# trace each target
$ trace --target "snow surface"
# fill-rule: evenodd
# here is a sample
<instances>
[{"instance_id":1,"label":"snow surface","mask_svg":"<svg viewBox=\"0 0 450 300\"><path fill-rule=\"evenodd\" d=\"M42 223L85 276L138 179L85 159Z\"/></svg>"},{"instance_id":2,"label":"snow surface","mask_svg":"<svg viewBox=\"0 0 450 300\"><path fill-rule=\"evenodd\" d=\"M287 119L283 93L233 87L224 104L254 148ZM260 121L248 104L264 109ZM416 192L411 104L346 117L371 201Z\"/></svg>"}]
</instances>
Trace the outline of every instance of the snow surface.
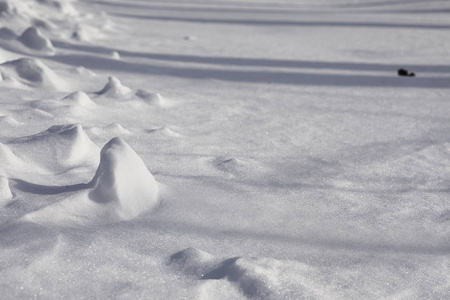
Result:
<instances>
[{"instance_id":1,"label":"snow surface","mask_svg":"<svg viewBox=\"0 0 450 300\"><path fill-rule=\"evenodd\" d=\"M0 0L0 281L1 299L450 299L450 118L450 38L450 1L344 0L169 0ZM416 77L397 77L400 67L415 73Z\"/></svg>"}]
</instances>

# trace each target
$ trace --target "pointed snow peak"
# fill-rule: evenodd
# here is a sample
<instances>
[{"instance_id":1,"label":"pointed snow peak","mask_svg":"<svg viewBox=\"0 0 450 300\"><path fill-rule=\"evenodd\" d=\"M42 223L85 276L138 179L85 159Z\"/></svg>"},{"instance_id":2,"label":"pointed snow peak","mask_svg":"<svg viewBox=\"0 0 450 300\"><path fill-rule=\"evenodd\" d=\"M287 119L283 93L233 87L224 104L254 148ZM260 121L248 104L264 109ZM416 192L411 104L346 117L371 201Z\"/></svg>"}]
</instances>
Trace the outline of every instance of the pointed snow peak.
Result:
<instances>
[{"instance_id":1,"label":"pointed snow peak","mask_svg":"<svg viewBox=\"0 0 450 300\"><path fill-rule=\"evenodd\" d=\"M21 58L16 60L6 62L1 64L2 68L2 73L5 78L14 79L19 79L22 83L33 86L39 86L56 89L57 90L64 90L68 88L67 82L57 75L54 71L44 64L41 60L34 58Z\"/></svg>"},{"instance_id":2,"label":"pointed snow peak","mask_svg":"<svg viewBox=\"0 0 450 300\"><path fill-rule=\"evenodd\" d=\"M123 219L131 219L148 210L157 205L157 199L158 189L157 184L150 171L146 168L145 164L135 151L121 138L115 137L108 142L101 150L100 164L94 177L90 183L92 190L89 195L90 199L98 203L113 203L117 214Z\"/></svg>"},{"instance_id":3,"label":"pointed snow peak","mask_svg":"<svg viewBox=\"0 0 450 300\"><path fill-rule=\"evenodd\" d=\"M68 125L59 125L53 126L44 131L34 135L11 140L8 145L14 148L16 153L22 160L36 163L43 167L53 170L59 170L69 168L83 164L98 164L98 157L94 154L98 152L98 148L90 139L79 124L70 124Z\"/></svg>"},{"instance_id":4,"label":"pointed snow peak","mask_svg":"<svg viewBox=\"0 0 450 300\"><path fill-rule=\"evenodd\" d=\"M131 89L123 85L122 84L120 80L113 76L108 77L108 82L101 91L100 90L97 94L111 97L115 97L115 98L127 95L127 94L131 93Z\"/></svg>"},{"instance_id":5,"label":"pointed snow peak","mask_svg":"<svg viewBox=\"0 0 450 300\"><path fill-rule=\"evenodd\" d=\"M44 37L38 28L34 27L28 27L22 34L18 39L20 42L29 48L41 51L50 52L54 52L54 48L52 43L48 38Z\"/></svg>"}]
</instances>

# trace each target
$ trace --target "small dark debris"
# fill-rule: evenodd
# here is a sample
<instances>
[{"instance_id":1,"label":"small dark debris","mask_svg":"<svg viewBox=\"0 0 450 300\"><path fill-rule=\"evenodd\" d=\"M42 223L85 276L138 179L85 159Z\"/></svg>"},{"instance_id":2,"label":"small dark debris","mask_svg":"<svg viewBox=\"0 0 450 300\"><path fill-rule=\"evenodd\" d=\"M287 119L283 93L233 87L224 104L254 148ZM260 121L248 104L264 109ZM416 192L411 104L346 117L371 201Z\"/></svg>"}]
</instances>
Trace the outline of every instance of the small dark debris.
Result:
<instances>
[{"instance_id":1,"label":"small dark debris","mask_svg":"<svg viewBox=\"0 0 450 300\"><path fill-rule=\"evenodd\" d=\"M413 72L408 72L408 70L401 68L402 69L398 69L397 74L398 72L398 76L414 77L415 77L415 73Z\"/></svg>"}]
</instances>

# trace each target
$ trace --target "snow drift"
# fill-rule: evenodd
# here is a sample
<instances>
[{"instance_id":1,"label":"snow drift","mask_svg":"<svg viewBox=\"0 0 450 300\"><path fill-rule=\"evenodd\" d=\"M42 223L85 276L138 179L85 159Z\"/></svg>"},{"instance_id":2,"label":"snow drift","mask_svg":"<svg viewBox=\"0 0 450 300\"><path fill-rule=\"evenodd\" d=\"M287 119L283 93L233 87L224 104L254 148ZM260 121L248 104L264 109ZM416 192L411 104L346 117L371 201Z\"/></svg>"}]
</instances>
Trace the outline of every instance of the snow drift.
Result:
<instances>
[{"instance_id":1,"label":"snow drift","mask_svg":"<svg viewBox=\"0 0 450 300\"><path fill-rule=\"evenodd\" d=\"M48 38L44 37L39 29L35 27L30 27L24 31L18 39L21 43L29 48L47 53L51 54L55 52L55 50L52 43Z\"/></svg>"},{"instance_id":2,"label":"snow drift","mask_svg":"<svg viewBox=\"0 0 450 300\"><path fill-rule=\"evenodd\" d=\"M41 185L37 186L28 182L16 179L22 189L29 190L39 189L39 193L49 193L58 195L59 201L25 214L22 220L42 224L57 224L63 226L85 225L116 222L123 220L129 220L137 217L141 214L155 208L158 204L158 185L154 178L141 159L128 144L120 138L116 137L109 141L100 152L100 162L93 178L89 183L77 183L70 185L55 187ZM63 130L64 135L80 135L78 126L74 126L68 130L61 128L52 128L48 131L57 132ZM79 145L73 145L73 151L82 157L81 151L85 150ZM67 161L67 158L56 157L58 161ZM8 195L7 189L4 193ZM51 143L51 139L46 141ZM91 149L93 153L96 149ZM82 143L87 146L86 142Z\"/></svg>"},{"instance_id":3,"label":"snow drift","mask_svg":"<svg viewBox=\"0 0 450 300\"><path fill-rule=\"evenodd\" d=\"M62 102L65 102L82 107L89 108L95 108L97 104L93 101L91 99L86 93L81 91L78 91L71 94L70 94L62 99Z\"/></svg>"},{"instance_id":4,"label":"snow drift","mask_svg":"<svg viewBox=\"0 0 450 300\"><path fill-rule=\"evenodd\" d=\"M6 80L10 79L17 80L26 85L34 87L38 87L49 88L57 90L64 90L68 89L68 85L66 81L59 76L52 70L44 64L41 60L34 58L22 58L17 60L6 62L0 65L0 70L3 78Z\"/></svg>"},{"instance_id":5,"label":"snow drift","mask_svg":"<svg viewBox=\"0 0 450 300\"><path fill-rule=\"evenodd\" d=\"M97 153L99 148L88 138L80 124L72 124L70 125L55 125L44 131L35 135L10 140L3 146L12 150L3 149L5 150L0 154L0 158L4 158L4 166L8 166L9 172L15 172L26 167L32 169L32 166L43 168L50 171L63 171L78 167L90 165L98 163ZM12 163L19 160L22 162L19 166ZM10 159L15 156L18 159Z\"/></svg>"},{"instance_id":6,"label":"snow drift","mask_svg":"<svg viewBox=\"0 0 450 300\"><path fill-rule=\"evenodd\" d=\"M98 203L113 203L119 216L124 219L130 219L134 218L143 212L155 207L158 203L158 186L153 176L147 168L142 160L127 143L120 138L116 137L109 141L103 148L101 152L100 164L93 179L90 183L92 190L89 194L90 199Z\"/></svg>"},{"instance_id":7,"label":"snow drift","mask_svg":"<svg viewBox=\"0 0 450 300\"><path fill-rule=\"evenodd\" d=\"M105 85L103 89L98 92L97 93L97 94L102 95L113 98L117 98L125 96L130 94L131 93L131 89L123 85L122 84L120 80L113 76L108 77L108 83Z\"/></svg>"}]
</instances>

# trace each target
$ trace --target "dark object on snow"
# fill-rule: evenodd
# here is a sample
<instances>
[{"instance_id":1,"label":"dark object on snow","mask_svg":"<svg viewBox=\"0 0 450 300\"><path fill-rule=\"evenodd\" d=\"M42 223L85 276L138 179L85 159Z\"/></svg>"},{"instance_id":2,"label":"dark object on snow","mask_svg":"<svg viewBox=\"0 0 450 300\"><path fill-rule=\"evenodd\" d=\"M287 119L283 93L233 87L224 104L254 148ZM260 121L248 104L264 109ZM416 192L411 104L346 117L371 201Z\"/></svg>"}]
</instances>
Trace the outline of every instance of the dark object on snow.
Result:
<instances>
[{"instance_id":1,"label":"dark object on snow","mask_svg":"<svg viewBox=\"0 0 450 300\"><path fill-rule=\"evenodd\" d=\"M404 76L411 77L415 77L415 73L413 72L407 73L409 72L405 69L401 68L402 69L398 69L398 76Z\"/></svg>"},{"instance_id":2,"label":"dark object on snow","mask_svg":"<svg viewBox=\"0 0 450 300\"><path fill-rule=\"evenodd\" d=\"M401 76L408 76L408 71L404 69L398 69L398 75Z\"/></svg>"}]
</instances>

